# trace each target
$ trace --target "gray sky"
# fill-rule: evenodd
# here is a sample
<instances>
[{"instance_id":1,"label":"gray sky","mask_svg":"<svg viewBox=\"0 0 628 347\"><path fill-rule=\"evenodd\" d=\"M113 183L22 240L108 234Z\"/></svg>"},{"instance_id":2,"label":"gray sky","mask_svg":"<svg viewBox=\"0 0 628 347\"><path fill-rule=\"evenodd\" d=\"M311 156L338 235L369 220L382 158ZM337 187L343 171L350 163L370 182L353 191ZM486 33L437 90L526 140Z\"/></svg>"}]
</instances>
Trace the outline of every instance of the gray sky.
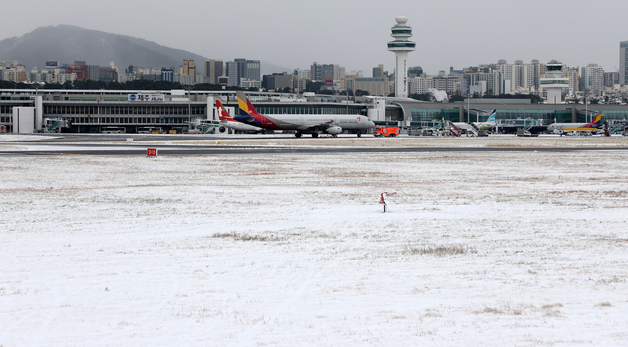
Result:
<instances>
[{"instance_id":1,"label":"gray sky","mask_svg":"<svg viewBox=\"0 0 628 347\"><path fill-rule=\"evenodd\" d=\"M510 64L519 59L527 63L536 58L543 63L555 58L570 66L582 66L595 62L607 71L615 71L615 66L619 67L619 41L628 40L628 0L521 0L409 0L393 1L369 0L265 1L243 0L220 1L188 0L182 2L159 0L79 0L57 0L51 3L37 0L14 2L14 11L7 12L0 24L0 39L23 35L41 26L67 24L146 39L165 46L187 50L210 58L228 60L243 58L268 61L288 69L307 69L314 60L320 64L338 64L345 67L347 72L363 69L365 76L371 76L373 67L382 64L391 73L394 69L394 54L386 50L386 42L391 41L390 30L399 15L407 16L415 34L411 39L417 43L417 50L409 54L409 66L422 66L426 73L435 74L452 66L456 69L506 59Z\"/></svg>"}]
</instances>

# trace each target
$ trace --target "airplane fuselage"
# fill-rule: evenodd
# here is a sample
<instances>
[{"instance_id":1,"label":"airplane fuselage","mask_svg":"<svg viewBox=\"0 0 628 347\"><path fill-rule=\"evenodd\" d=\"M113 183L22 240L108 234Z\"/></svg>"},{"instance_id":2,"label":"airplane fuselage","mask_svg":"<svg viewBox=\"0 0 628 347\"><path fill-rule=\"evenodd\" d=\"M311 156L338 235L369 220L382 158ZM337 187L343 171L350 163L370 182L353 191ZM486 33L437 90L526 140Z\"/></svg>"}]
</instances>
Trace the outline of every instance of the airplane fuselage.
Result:
<instances>
[{"instance_id":1,"label":"airplane fuselage","mask_svg":"<svg viewBox=\"0 0 628 347\"><path fill-rule=\"evenodd\" d=\"M260 127L257 127L252 125L246 124L240 122L234 121L222 120L221 119L220 124L222 127L229 128L233 129L237 131L249 131L258 132L264 130Z\"/></svg>"},{"instance_id":2,"label":"airplane fuselage","mask_svg":"<svg viewBox=\"0 0 628 347\"><path fill-rule=\"evenodd\" d=\"M593 131L597 130L597 127L585 127L589 124L587 123L554 123L549 125L547 129L549 132L566 131Z\"/></svg>"},{"instance_id":3,"label":"airplane fuselage","mask_svg":"<svg viewBox=\"0 0 628 347\"><path fill-rule=\"evenodd\" d=\"M366 130L374 127L374 123L368 117L360 115L259 115L256 117L243 115L235 117L235 120L251 125L274 130L292 130L304 133L309 133L317 131L325 132L325 130L334 127L339 127L343 130Z\"/></svg>"}]
</instances>

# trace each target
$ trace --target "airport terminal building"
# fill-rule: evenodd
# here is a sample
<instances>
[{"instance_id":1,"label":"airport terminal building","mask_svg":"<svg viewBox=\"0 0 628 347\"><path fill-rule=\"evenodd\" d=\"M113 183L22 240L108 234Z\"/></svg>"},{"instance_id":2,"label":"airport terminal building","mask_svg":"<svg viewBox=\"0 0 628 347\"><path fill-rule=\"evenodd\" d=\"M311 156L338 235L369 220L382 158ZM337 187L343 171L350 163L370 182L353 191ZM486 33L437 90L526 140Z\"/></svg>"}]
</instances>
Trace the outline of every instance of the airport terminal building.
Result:
<instances>
[{"instance_id":1,"label":"airport terminal building","mask_svg":"<svg viewBox=\"0 0 628 347\"><path fill-rule=\"evenodd\" d=\"M231 114L235 115L238 109L235 91L187 91L179 90L157 91L85 90L6 90L0 90L0 128L7 132L24 133L57 131L72 133L99 133L115 127L129 133L136 133L147 127L167 132L186 132L193 129L200 129L205 133L217 124L218 119L214 104L216 99L221 100ZM457 103L424 102L403 98L364 97L354 100L341 96L315 95L297 96L291 94L256 92L246 92L247 96L261 114L353 114L367 116L378 124L405 127L428 127L442 121L463 122L485 122L492 109L497 110L497 123L504 128L519 128L531 125L548 125L555 122L587 123L598 113L610 123L625 122L628 118L628 105L538 104L532 104L527 100L505 99L474 99Z\"/></svg>"}]
</instances>

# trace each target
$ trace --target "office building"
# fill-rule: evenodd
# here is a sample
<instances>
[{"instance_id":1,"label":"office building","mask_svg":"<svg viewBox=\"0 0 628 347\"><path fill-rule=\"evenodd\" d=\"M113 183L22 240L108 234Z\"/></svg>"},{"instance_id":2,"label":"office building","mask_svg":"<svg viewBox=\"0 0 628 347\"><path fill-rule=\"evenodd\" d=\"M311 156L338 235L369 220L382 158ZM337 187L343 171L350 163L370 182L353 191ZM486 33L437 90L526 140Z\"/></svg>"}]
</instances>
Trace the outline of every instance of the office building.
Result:
<instances>
[{"instance_id":1,"label":"office building","mask_svg":"<svg viewBox=\"0 0 628 347\"><path fill-rule=\"evenodd\" d=\"M190 59L184 59L183 62L182 71L181 69L180 75L185 75L190 77L185 78L186 82L189 82L189 84L194 84L196 80L196 74L195 61Z\"/></svg>"},{"instance_id":2,"label":"office building","mask_svg":"<svg viewBox=\"0 0 628 347\"><path fill-rule=\"evenodd\" d=\"M218 78L223 75L223 60L215 60L205 60L205 76L208 84L218 84Z\"/></svg>"}]
</instances>

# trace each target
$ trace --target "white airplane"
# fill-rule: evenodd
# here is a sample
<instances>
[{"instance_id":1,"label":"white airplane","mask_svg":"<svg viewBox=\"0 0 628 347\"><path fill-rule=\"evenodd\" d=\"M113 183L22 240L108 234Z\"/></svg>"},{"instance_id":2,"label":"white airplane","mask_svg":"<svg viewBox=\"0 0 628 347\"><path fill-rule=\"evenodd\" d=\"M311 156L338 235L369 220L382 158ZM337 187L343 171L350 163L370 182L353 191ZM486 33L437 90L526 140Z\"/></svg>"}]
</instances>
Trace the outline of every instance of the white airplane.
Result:
<instances>
[{"instance_id":1,"label":"white airplane","mask_svg":"<svg viewBox=\"0 0 628 347\"><path fill-rule=\"evenodd\" d=\"M357 136L361 137L362 132L374 127L375 125L368 117L356 114L334 115L303 114L299 115L263 115L258 113L242 91L237 91L238 100L240 111L240 115L233 118L237 121L270 130L291 130L296 131L295 137L299 138L304 134L310 134L315 138L322 133L334 135L340 134L345 130L357 130Z\"/></svg>"},{"instance_id":2,"label":"white airplane","mask_svg":"<svg viewBox=\"0 0 628 347\"><path fill-rule=\"evenodd\" d=\"M590 123L553 123L548 126L547 130L550 132L558 133L574 131L579 132L586 131L584 132L589 132L598 130L598 128L602 127L602 123L601 119L603 114L599 113Z\"/></svg>"},{"instance_id":3,"label":"white airplane","mask_svg":"<svg viewBox=\"0 0 628 347\"><path fill-rule=\"evenodd\" d=\"M233 117L228 113L220 101L216 99L216 107L219 113L219 118L221 127L219 129L220 132L225 132L226 128L230 128L239 131L247 131L260 132L264 130L262 128L235 121Z\"/></svg>"},{"instance_id":4,"label":"white airplane","mask_svg":"<svg viewBox=\"0 0 628 347\"><path fill-rule=\"evenodd\" d=\"M472 124L476 126L478 130L489 130L496 126L496 109L493 109L490 114L489 117L486 122L472 122ZM469 130L471 126L469 123L461 122L454 122L453 124L459 128Z\"/></svg>"}]
</instances>

